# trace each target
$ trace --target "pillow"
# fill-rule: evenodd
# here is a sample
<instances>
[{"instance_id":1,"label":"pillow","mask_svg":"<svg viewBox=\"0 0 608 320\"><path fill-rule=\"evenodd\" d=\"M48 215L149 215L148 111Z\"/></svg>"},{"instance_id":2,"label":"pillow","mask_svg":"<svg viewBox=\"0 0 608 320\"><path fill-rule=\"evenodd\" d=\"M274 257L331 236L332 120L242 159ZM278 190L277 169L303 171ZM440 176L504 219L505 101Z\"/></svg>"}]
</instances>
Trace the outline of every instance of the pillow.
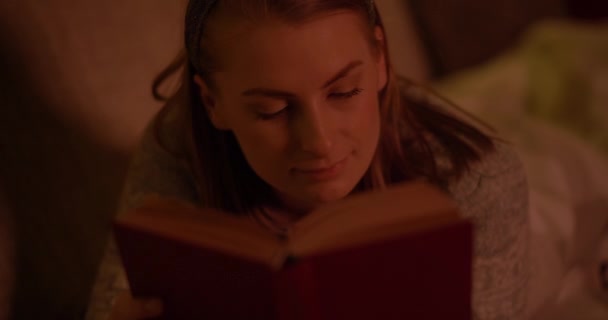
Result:
<instances>
[{"instance_id":1,"label":"pillow","mask_svg":"<svg viewBox=\"0 0 608 320\"><path fill-rule=\"evenodd\" d=\"M421 31L422 37L432 63L435 76L442 76L485 61L513 45L520 35L532 22L545 17L559 16L565 11L563 1L557 0L501 0L497 1L477 0L460 0L456 1L434 0L408 0L412 13Z\"/></svg>"}]
</instances>

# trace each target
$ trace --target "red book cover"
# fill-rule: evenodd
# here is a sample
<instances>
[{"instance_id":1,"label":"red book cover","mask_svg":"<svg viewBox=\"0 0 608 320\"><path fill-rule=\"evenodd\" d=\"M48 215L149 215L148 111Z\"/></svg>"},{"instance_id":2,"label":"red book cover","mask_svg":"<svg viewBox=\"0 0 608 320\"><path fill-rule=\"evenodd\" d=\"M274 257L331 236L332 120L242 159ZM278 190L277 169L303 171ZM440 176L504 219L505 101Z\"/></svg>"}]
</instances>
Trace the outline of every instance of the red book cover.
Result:
<instances>
[{"instance_id":1,"label":"red book cover","mask_svg":"<svg viewBox=\"0 0 608 320\"><path fill-rule=\"evenodd\" d=\"M459 217L452 202L444 195L424 185L415 184L379 193L359 196L310 214L302 219L295 230L285 238L276 237L251 221L239 219L217 211L181 206L174 202L155 202L117 220L114 225L114 233L132 293L136 297L157 297L163 300L165 308L162 319L225 319L303 320L366 319L471 319L472 224Z\"/></svg>"},{"instance_id":2,"label":"red book cover","mask_svg":"<svg viewBox=\"0 0 608 320\"><path fill-rule=\"evenodd\" d=\"M410 319L436 319L471 320L471 310L472 228L470 223L463 221L376 243L305 258L282 270L281 276L284 282L276 303L282 319L320 320L341 319L381 319L385 320Z\"/></svg>"},{"instance_id":3,"label":"red book cover","mask_svg":"<svg viewBox=\"0 0 608 320\"><path fill-rule=\"evenodd\" d=\"M117 225L114 232L122 260L133 296L158 297L162 299L164 304L164 315L161 319L270 319L274 319L274 296L273 279L276 273L268 266L252 261L199 247L191 243L175 241L146 231L129 229Z\"/></svg>"}]
</instances>

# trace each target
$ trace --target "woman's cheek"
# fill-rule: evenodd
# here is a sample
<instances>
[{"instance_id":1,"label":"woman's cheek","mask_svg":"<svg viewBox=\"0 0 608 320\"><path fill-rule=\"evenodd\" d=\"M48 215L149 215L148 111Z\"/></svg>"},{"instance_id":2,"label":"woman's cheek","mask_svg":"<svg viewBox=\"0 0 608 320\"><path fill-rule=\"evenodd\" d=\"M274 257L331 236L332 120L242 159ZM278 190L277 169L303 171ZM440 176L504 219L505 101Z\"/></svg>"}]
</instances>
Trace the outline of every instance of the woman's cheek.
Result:
<instances>
[{"instance_id":1,"label":"woman's cheek","mask_svg":"<svg viewBox=\"0 0 608 320\"><path fill-rule=\"evenodd\" d=\"M286 138L287 134L277 130L258 130L260 129L247 132L243 132L241 135L241 139L237 138L244 154L251 167L253 167L254 171L271 171L273 167L278 169L279 166L283 166L287 141ZM260 175L262 172L258 172Z\"/></svg>"}]
</instances>

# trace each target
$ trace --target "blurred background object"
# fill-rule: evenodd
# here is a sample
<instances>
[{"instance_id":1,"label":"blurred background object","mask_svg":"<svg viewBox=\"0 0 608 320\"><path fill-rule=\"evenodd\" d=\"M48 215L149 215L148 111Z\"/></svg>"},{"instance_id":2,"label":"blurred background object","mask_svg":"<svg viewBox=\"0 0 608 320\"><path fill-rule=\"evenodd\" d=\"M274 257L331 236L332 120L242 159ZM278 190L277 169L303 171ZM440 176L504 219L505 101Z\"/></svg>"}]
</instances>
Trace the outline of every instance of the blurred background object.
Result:
<instances>
[{"instance_id":1,"label":"blurred background object","mask_svg":"<svg viewBox=\"0 0 608 320\"><path fill-rule=\"evenodd\" d=\"M600 0L565 0L567 11L571 17L579 19L589 19L593 20L600 19L606 19L608 16L608 2Z\"/></svg>"},{"instance_id":2,"label":"blurred background object","mask_svg":"<svg viewBox=\"0 0 608 320\"><path fill-rule=\"evenodd\" d=\"M376 2L382 21L385 26L386 37L388 38L389 52L393 66L398 74L421 83L428 83L431 79L431 67L426 48L420 37L421 28L415 22L412 15L409 2L402 0L382 0Z\"/></svg>"},{"instance_id":3,"label":"blurred background object","mask_svg":"<svg viewBox=\"0 0 608 320\"><path fill-rule=\"evenodd\" d=\"M431 61L432 73L434 77L443 76L461 69L481 63L498 54L514 43L526 28L535 21L543 18L560 16L565 14L563 0L498 0L490 1L468 0L453 1L435 0L410 0L413 15L421 31L421 37L428 49L428 54Z\"/></svg>"},{"instance_id":4,"label":"blurred background object","mask_svg":"<svg viewBox=\"0 0 608 320\"><path fill-rule=\"evenodd\" d=\"M16 266L13 319L77 319L82 318L107 234L130 151L147 122L160 106L150 95L150 80L174 55L180 44L180 18L184 1L142 0L127 1L57 0L6 0L0 2L0 140L0 181L4 186L6 202L13 211L15 220Z\"/></svg>"},{"instance_id":5,"label":"blurred background object","mask_svg":"<svg viewBox=\"0 0 608 320\"><path fill-rule=\"evenodd\" d=\"M146 124L161 106L150 95L151 80L177 53L181 45L182 16L186 1L146 0L117 1L67 0L5 0L0 2L0 183L4 187L2 196L12 213L15 253L12 319L79 319L83 316L106 239L130 153ZM593 91L578 90L594 101L592 110L605 110L608 98L601 94L607 79L605 70L576 64L581 55L602 65L608 55L599 51L605 41L595 46L578 34L590 34L591 39L601 39L608 12L605 0L376 0L387 28L391 55L398 73L420 82L435 84L441 92L508 134L518 146L530 173L533 186L535 232L545 260L557 266L547 271L532 304L552 306L570 267L582 264L574 248L591 250L597 230L588 226L601 225L607 215L601 202L588 200L603 196L594 191L602 186L605 154L578 129L567 126L551 101L561 101L567 91L536 88L570 88L571 81L550 82L564 74L583 75ZM579 294L600 316L603 307ZM589 203L598 203L592 214L574 208L587 208ZM591 104L576 100L570 112ZM573 193L590 202L574 203ZM554 73L533 74L529 70L550 70ZM585 50L573 50L573 43Z\"/></svg>"},{"instance_id":6,"label":"blurred background object","mask_svg":"<svg viewBox=\"0 0 608 320\"><path fill-rule=\"evenodd\" d=\"M13 217L3 196L4 195L2 186L0 184L0 320L7 320L9 319L13 295L14 279L15 281L14 273L15 269L14 262L13 222L12 219Z\"/></svg>"}]
</instances>

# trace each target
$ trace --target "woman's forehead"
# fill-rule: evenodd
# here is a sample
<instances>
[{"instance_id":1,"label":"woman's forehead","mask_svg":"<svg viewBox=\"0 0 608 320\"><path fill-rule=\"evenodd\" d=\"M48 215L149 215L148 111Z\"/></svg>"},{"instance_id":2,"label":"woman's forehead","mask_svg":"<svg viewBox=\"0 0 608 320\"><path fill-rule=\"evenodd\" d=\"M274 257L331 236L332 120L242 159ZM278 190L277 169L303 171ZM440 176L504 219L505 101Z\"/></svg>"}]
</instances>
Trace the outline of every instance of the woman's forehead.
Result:
<instances>
[{"instance_id":1,"label":"woman's forehead","mask_svg":"<svg viewBox=\"0 0 608 320\"><path fill-rule=\"evenodd\" d=\"M233 25L225 30L222 40L218 39L214 46L216 58L222 64L217 73L224 77L234 76L243 77L267 78L270 80L288 78L295 72L303 76L318 72L320 77L327 77L327 73L335 72L349 62L359 60L365 62L371 57L368 28L357 13L343 12L337 14L327 15L302 23L296 24L286 23L279 20L268 20L255 25Z\"/></svg>"}]
</instances>

